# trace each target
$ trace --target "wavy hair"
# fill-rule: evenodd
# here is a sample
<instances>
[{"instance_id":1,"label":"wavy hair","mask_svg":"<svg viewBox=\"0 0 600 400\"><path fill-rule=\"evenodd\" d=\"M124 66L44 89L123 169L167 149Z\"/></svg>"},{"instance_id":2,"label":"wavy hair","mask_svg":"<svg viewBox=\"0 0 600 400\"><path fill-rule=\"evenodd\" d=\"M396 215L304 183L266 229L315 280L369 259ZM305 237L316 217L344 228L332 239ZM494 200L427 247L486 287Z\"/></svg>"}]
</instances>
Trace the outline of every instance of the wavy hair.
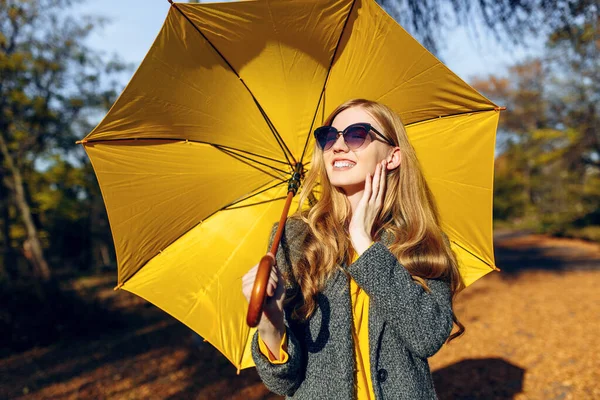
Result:
<instances>
[{"instance_id":1,"label":"wavy hair","mask_svg":"<svg viewBox=\"0 0 600 400\"><path fill-rule=\"evenodd\" d=\"M385 105L364 99L353 99L337 107L325 121L325 125L330 125L338 114L349 108L360 107L377 121L383 129L382 133L401 149L401 165L387 173L387 187L382 208L373 226L371 236L378 241L386 230L394 239L388 247L417 283L429 292L425 279L443 279L450 283L453 303L456 294L465 286L458 272L458 262L440 225L440 219L434 198L423 175L418 159L399 116ZM304 242L303 256L291 268L300 289L289 301L301 295L303 301L296 301L292 318L299 320L307 320L315 311L317 294L323 290L327 281L342 263L350 264L353 256L348 227L351 215L350 203L341 190L332 186L329 181L323 160L323 151L315 144L310 170L307 174L300 195L300 207L309 200L312 206L306 211L298 211L294 217L303 219L310 227ZM449 337L449 341L463 334L465 329L453 314L453 321L459 329ZM313 201L312 193L320 185L320 197L317 203Z\"/></svg>"}]
</instances>

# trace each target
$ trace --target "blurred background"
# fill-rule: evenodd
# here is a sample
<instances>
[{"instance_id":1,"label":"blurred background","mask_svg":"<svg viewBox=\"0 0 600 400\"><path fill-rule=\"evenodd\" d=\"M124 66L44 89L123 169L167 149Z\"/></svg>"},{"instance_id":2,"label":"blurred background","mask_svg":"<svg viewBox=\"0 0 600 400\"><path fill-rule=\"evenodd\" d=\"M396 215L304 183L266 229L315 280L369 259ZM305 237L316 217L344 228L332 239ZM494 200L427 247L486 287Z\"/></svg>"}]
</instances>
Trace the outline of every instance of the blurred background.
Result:
<instances>
[{"instance_id":1,"label":"blurred background","mask_svg":"<svg viewBox=\"0 0 600 400\"><path fill-rule=\"evenodd\" d=\"M73 0L0 0L0 398L54 399L79 398L233 398L248 399L277 398L264 387L253 369L236 372L226 359L187 328L148 303L124 291L115 292L116 264L111 234L102 198L91 165L82 148L75 144L99 122L133 74L157 34L169 9L168 0L139 0L90 2ZM440 399L600 399L600 342L594 333L600 331L598 312L600 267L600 127L597 108L600 100L600 41L599 6L595 0L380 0L380 4L414 36L463 79L508 111L502 112L497 140L494 191L494 216L497 266L503 271L486 276L458 296L455 310L468 332L445 347L430 360Z\"/></svg>"}]
</instances>

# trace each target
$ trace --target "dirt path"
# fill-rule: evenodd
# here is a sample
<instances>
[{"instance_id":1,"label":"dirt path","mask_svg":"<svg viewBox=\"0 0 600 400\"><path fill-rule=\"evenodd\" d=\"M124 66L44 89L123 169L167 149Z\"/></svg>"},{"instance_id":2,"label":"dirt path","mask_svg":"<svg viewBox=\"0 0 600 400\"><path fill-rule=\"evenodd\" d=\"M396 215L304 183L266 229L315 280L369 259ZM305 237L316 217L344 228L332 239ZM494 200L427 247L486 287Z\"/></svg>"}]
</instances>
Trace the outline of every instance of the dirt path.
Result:
<instances>
[{"instance_id":1,"label":"dirt path","mask_svg":"<svg viewBox=\"0 0 600 400\"><path fill-rule=\"evenodd\" d=\"M600 342L597 334L600 330L600 316L598 312L600 301L600 246L579 241L549 238L539 235L500 233L496 235L496 261L502 272L489 274L459 295L455 311L467 329L465 335L447 345L429 361L441 399L600 399Z\"/></svg>"},{"instance_id":2,"label":"dirt path","mask_svg":"<svg viewBox=\"0 0 600 400\"><path fill-rule=\"evenodd\" d=\"M459 295L455 311L468 330L465 335L446 346L430 360L440 399L600 399L600 343L596 333L600 331L599 305L600 301L600 246L569 240L552 239L541 236L499 232L497 236L497 264L503 272L489 274ZM262 384L253 369L245 370L238 377L233 366L209 345L197 342L186 327L127 292L114 293L110 288L113 276L79 281L80 289L103 288L97 294L115 309L133 311L131 325L104 333L92 334L86 339L71 340L9 356L0 360L0 398L42 399L277 399Z\"/></svg>"}]
</instances>

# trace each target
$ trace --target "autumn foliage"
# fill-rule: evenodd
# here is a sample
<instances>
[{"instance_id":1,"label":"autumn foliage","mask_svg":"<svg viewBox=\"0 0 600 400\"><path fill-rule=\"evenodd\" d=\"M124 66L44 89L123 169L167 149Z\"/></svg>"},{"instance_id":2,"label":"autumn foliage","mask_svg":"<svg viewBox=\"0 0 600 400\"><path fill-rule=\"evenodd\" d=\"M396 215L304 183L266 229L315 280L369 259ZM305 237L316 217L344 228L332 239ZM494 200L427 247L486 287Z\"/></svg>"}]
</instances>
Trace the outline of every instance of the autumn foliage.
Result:
<instances>
[{"instance_id":1,"label":"autumn foliage","mask_svg":"<svg viewBox=\"0 0 600 400\"><path fill-rule=\"evenodd\" d=\"M499 129L494 194L494 216L499 220L553 234L575 236L600 241L600 125L597 106L600 94L600 70L596 65L600 46L598 24L584 23L564 31L556 31L548 38L545 55L511 67L505 76L492 76L475 80L474 86L500 104L507 106L508 110L502 115Z\"/></svg>"}]
</instances>

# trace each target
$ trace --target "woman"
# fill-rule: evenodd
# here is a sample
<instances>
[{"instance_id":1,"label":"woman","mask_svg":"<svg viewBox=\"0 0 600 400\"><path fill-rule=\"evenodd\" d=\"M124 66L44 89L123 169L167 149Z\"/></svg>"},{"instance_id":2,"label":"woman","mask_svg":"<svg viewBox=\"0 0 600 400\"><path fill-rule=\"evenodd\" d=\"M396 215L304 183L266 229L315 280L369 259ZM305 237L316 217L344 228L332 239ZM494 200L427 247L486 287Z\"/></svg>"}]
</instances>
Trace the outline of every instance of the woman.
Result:
<instances>
[{"instance_id":1,"label":"woman","mask_svg":"<svg viewBox=\"0 0 600 400\"><path fill-rule=\"evenodd\" d=\"M307 211L288 219L276 259L278 268L274 268L267 287L268 298L253 342L252 351L258 372L267 387L278 394L300 399L436 399L427 359L436 353L445 342L463 333L464 328L453 315L452 298L462 287L455 257L440 227L437 209L399 116L384 105L366 100L351 100L335 109L323 126L315 130L316 141L311 167L300 195L300 203L304 205L316 184L321 183L321 198ZM243 293L249 299L257 268L253 267L243 278ZM449 337L454 321L460 329Z\"/></svg>"}]
</instances>

